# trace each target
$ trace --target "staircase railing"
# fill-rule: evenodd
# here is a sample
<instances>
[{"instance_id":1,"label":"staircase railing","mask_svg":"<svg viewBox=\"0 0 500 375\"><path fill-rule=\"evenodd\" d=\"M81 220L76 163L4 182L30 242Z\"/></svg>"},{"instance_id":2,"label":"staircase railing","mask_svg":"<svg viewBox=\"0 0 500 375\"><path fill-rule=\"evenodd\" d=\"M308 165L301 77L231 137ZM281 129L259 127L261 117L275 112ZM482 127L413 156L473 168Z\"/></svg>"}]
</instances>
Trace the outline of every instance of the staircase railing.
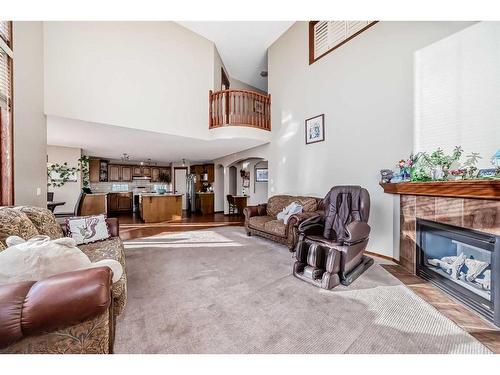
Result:
<instances>
[{"instance_id":1,"label":"staircase railing","mask_svg":"<svg viewBox=\"0 0 500 375\"><path fill-rule=\"evenodd\" d=\"M209 90L209 129L227 126L245 126L271 131L271 94L267 95L252 91L236 89L231 89L213 92Z\"/></svg>"}]
</instances>

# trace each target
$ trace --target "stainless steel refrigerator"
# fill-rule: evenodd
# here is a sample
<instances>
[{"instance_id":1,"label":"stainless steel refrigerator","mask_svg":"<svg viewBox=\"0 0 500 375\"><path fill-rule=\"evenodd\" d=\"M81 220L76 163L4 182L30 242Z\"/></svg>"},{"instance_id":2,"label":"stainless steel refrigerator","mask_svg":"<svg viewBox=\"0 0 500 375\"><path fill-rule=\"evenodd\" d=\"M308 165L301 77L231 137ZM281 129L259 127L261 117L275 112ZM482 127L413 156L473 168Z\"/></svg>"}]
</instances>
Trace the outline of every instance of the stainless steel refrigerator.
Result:
<instances>
[{"instance_id":1,"label":"stainless steel refrigerator","mask_svg":"<svg viewBox=\"0 0 500 375\"><path fill-rule=\"evenodd\" d=\"M192 173L187 175L186 181L187 185L186 190L187 214L189 216L196 211L196 178L197 178L195 174Z\"/></svg>"}]
</instances>

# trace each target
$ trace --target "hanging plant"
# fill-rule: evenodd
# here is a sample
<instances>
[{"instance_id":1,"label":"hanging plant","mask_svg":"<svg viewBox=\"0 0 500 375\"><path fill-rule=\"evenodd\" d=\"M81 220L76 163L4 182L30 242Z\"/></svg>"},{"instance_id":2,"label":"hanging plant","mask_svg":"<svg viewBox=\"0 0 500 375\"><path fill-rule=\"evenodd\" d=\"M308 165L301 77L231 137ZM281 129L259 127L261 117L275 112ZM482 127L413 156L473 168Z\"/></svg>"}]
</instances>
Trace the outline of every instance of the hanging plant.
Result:
<instances>
[{"instance_id":1,"label":"hanging plant","mask_svg":"<svg viewBox=\"0 0 500 375\"><path fill-rule=\"evenodd\" d=\"M69 181L73 179L75 174L79 169L75 167L69 167L67 162L66 162L62 164L57 163L49 165L47 168L47 186L57 187L61 187L65 185Z\"/></svg>"},{"instance_id":2,"label":"hanging plant","mask_svg":"<svg viewBox=\"0 0 500 375\"><path fill-rule=\"evenodd\" d=\"M82 188L89 188L90 183L89 172L89 162L90 158L86 155L82 155L78 160L78 167L69 167L67 162L61 163L63 164L56 163L48 165L47 170L47 186L57 187L61 187L65 185L68 181L76 181L76 177L75 174L80 171L82 174Z\"/></svg>"},{"instance_id":3,"label":"hanging plant","mask_svg":"<svg viewBox=\"0 0 500 375\"><path fill-rule=\"evenodd\" d=\"M90 160L89 156L83 155L79 158L78 162L79 168L82 174L82 187L85 188L89 188L90 186L89 164L89 160Z\"/></svg>"}]
</instances>

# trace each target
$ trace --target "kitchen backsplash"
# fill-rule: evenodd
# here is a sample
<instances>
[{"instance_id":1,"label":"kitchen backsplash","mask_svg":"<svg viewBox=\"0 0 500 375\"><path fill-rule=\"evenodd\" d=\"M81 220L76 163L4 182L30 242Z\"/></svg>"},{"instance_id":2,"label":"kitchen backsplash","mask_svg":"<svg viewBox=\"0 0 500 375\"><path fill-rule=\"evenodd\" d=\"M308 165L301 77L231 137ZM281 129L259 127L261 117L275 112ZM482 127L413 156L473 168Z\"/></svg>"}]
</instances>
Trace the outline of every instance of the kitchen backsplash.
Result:
<instances>
[{"instance_id":1,"label":"kitchen backsplash","mask_svg":"<svg viewBox=\"0 0 500 375\"><path fill-rule=\"evenodd\" d=\"M165 185L160 183L152 183L148 181L140 180L135 180L128 182L109 182L91 183L90 186L91 190L96 193L103 192L109 192L116 191L114 192L125 191L132 191L138 187L143 187L147 189L147 191L155 191L155 187L165 188Z\"/></svg>"}]
</instances>

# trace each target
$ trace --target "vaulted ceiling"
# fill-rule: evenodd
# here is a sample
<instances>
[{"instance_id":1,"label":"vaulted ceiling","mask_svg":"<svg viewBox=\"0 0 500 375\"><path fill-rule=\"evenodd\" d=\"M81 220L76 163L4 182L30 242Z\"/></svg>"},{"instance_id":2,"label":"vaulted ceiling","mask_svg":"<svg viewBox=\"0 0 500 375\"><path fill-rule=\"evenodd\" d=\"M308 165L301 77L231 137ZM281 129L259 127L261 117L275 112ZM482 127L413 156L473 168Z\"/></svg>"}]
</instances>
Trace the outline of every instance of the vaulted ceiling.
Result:
<instances>
[{"instance_id":1,"label":"vaulted ceiling","mask_svg":"<svg viewBox=\"0 0 500 375\"><path fill-rule=\"evenodd\" d=\"M295 22L291 21L206 21L204 22L177 22L180 24L214 42L230 76L267 92L267 78L261 77L260 72L267 71L267 48Z\"/></svg>"}]
</instances>

